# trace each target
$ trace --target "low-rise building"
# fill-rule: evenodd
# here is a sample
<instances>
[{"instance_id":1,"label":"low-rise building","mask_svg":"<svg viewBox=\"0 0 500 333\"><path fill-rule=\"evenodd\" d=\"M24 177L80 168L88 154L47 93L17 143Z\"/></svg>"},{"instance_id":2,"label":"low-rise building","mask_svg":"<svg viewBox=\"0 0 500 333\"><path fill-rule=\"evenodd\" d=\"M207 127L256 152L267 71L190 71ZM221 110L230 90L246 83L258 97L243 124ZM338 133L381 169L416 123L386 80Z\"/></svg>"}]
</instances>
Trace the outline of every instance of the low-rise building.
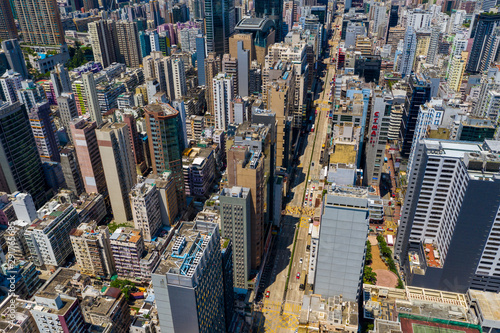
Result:
<instances>
[{"instance_id":1,"label":"low-rise building","mask_svg":"<svg viewBox=\"0 0 500 333\"><path fill-rule=\"evenodd\" d=\"M141 267L140 262L145 249L144 244L144 240L140 230L129 228L119 228L111 235L110 239L111 247L115 263L116 273L121 277L135 278L141 276Z\"/></svg>"},{"instance_id":2,"label":"low-rise building","mask_svg":"<svg viewBox=\"0 0 500 333\"><path fill-rule=\"evenodd\" d=\"M209 195L212 186L215 178L215 161L213 149L209 148L197 148L189 148L184 151L182 160L185 189L186 195L197 197L205 197Z\"/></svg>"},{"instance_id":3,"label":"low-rise building","mask_svg":"<svg viewBox=\"0 0 500 333\"><path fill-rule=\"evenodd\" d=\"M128 333L131 322L130 310L124 295L118 288L109 287L103 295L95 296L88 296L84 298L81 305L84 317L86 322L92 325L91 330L96 331L100 328L105 327L116 333Z\"/></svg>"}]
</instances>

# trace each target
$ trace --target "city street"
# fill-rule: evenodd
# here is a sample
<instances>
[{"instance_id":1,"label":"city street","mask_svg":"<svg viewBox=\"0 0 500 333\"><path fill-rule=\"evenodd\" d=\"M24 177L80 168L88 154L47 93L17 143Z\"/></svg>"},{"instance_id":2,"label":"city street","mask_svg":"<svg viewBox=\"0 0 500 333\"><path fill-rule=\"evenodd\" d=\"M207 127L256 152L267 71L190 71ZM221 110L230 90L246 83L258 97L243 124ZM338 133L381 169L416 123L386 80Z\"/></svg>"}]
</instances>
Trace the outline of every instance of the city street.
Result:
<instances>
[{"instance_id":1,"label":"city street","mask_svg":"<svg viewBox=\"0 0 500 333\"><path fill-rule=\"evenodd\" d=\"M330 64L332 54L336 55L336 50L330 50L330 56L324 60L326 75L318 80L319 88L314 102L317 113L314 119L315 130L304 134L300 148L296 170L291 189L291 199L282 218L282 228L275 240L275 248L272 254L274 263L272 265L271 274L263 292L261 313L255 316L259 332L294 332L298 325L298 318L304 293L300 288L300 277L304 277L307 283L307 270L309 262L309 253L307 246L310 242L310 236L308 232L310 219L320 215L320 207L314 207L316 197L322 195L323 184L319 182L322 167L320 161L323 143L325 143L329 123L328 116L331 107L329 103L331 87L330 82L335 74L335 66ZM334 33L330 46L336 45L339 39L340 30L336 29ZM341 25L341 17L337 17L333 25ZM306 192L313 193L309 200L305 203Z\"/></svg>"}]
</instances>

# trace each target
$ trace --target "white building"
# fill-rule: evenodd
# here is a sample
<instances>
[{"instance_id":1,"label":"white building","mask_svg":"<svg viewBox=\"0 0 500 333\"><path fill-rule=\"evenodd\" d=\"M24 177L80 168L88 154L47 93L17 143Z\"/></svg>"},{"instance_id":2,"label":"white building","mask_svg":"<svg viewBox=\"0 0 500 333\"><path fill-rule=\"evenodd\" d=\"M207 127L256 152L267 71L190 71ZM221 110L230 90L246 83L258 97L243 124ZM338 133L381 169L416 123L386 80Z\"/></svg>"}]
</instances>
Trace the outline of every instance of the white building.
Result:
<instances>
[{"instance_id":1,"label":"white building","mask_svg":"<svg viewBox=\"0 0 500 333\"><path fill-rule=\"evenodd\" d=\"M75 207L71 204L66 203L60 204L56 201L50 201L38 211L38 218L25 230L25 237L30 253L30 260L38 267L45 265L57 267L63 264L66 259L72 252L69 234L72 229L77 227L79 222L78 213Z\"/></svg>"},{"instance_id":2,"label":"white building","mask_svg":"<svg viewBox=\"0 0 500 333\"><path fill-rule=\"evenodd\" d=\"M142 182L135 185L129 195L132 211L134 223L134 228L141 230L145 241L151 241L162 225L161 213L160 211L159 194L156 188L156 184L151 182L145 181L147 182Z\"/></svg>"},{"instance_id":3,"label":"white building","mask_svg":"<svg viewBox=\"0 0 500 333\"><path fill-rule=\"evenodd\" d=\"M233 122L233 105L232 101L234 97L233 94L233 77L223 73L219 73L213 80L214 103L215 123L215 129L226 130L228 125Z\"/></svg>"},{"instance_id":4,"label":"white building","mask_svg":"<svg viewBox=\"0 0 500 333\"><path fill-rule=\"evenodd\" d=\"M185 68L184 63L182 59L177 58L177 59L172 60L172 72L174 92L175 99L178 100L182 99L185 94L187 90L185 72Z\"/></svg>"},{"instance_id":5,"label":"white building","mask_svg":"<svg viewBox=\"0 0 500 333\"><path fill-rule=\"evenodd\" d=\"M21 74L17 73L12 70L8 70L0 77L0 81L1 87L4 93L5 99L10 105L18 100L17 91L21 89L22 87L21 83L23 79Z\"/></svg>"}]
</instances>

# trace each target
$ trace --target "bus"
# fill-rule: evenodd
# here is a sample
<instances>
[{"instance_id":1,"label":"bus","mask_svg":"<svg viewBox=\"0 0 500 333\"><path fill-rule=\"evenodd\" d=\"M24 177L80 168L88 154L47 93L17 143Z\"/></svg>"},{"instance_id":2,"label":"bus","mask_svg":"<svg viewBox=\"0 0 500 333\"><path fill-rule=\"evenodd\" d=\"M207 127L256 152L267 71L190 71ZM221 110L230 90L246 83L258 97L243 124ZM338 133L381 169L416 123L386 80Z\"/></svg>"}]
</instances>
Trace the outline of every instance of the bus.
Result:
<instances>
[{"instance_id":1,"label":"bus","mask_svg":"<svg viewBox=\"0 0 500 333\"><path fill-rule=\"evenodd\" d=\"M314 223L310 223L309 226L308 235L311 235L312 234L313 224Z\"/></svg>"},{"instance_id":2,"label":"bus","mask_svg":"<svg viewBox=\"0 0 500 333\"><path fill-rule=\"evenodd\" d=\"M387 235L387 245L389 246L393 246L394 244L393 240L393 236L391 235Z\"/></svg>"}]
</instances>

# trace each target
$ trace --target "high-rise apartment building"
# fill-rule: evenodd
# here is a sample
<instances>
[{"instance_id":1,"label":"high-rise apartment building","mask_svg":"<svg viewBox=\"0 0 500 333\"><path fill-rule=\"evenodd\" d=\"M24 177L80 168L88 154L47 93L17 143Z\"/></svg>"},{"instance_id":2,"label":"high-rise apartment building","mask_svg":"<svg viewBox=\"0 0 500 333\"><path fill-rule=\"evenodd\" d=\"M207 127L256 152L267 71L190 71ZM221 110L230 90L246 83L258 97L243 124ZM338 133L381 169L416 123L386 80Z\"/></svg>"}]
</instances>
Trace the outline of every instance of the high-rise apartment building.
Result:
<instances>
[{"instance_id":1,"label":"high-rise apartment building","mask_svg":"<svg viewBox=\"0 0 500 333\"><path fill-rule=\"evenodd\" d=\"M63 173L66 186L69 190L73 191L74 194L78 196L85 190L83 183L82 176L78 162L75 147L66 145L63 149L60 150L60 160L61 166Z\"/></svg>"},{"instance_id":2,"label":"high-rise apartment building","mask_svg":"<svg viewBox=\"0 0 500 333\"><path fill-rule=\"evenodd\" d=\"M459 92L462 82L463 76L465 69L468 56L468 52L462 52L461 55L455 56L452 61L449 73L448 81L448 85L450 89L454 91Z\"/></svg>"},{"instance_id":3,"label":"high-rise apartment building","mask_svg":"<svg viewBox=\"0 0 500 333\"><path fill-rule=\"evenodd\" d=\"M363 273L365 257L365 249L369 225L369 215L367 194L368 190L363 188L343 187L335 187L326 195L322 214L317 255L315 266L314 293L323 295L323 297L331 297L342 294L344 300L351 301L358 301L363 281Z\"/></svg>"},{"instance_id":4,"label":"high-rise apartment building","mask_svg":"<svg viewBox=\"0 0 500 333\"><path fill-rule=\"evenodd\" d=\"M244 97L249 95L249 81L250 59L250 51L244 49L243 45L244 45L243 41L237 41L237 50L238 72L238 91L237 95Z\"/></svg>"},{"instance_id":5,"label":"high-rise apartment building","mask_svg":"<svg viewBox=\"0 0 500 333\"><path fill-rule=\"evenodd\" d=\"M144 250L145 250L144 241L140 230L129 228L119 228L110 236L111 249L115 263L116 273L121 277L126 277L135 278L141 276L141 260Z\"/></svg>"},{"instance_id":6,"label":"high-rise apartment building","mask_svg":"<svg viewBox=\"0 0 500 333\"><path fill-rule=\"evenodd\" d=\"M219 55L229 52L229 38L234 31L234 28L236 24L235 19L235 11L234 0L224 0L220 2L217 2L213 0L205 0L205 26L207 50L209 53L213 52Z\"/></svg>"},{"instance_id":7,"label":"high-rise apartment building","mask_svg":"<svg viewBox=\"0 0 500 333\"><path fill-rule=\"evenodd\" d=\"M84 119L75 119L70 124L71 133L73 140L81 173L84 183L85 191L88 193L101 193L106 199L107 195L107 186L98 144L96 133L96 122L89 122Z\"/></svg>"},{"instance_id":8,"label":"high-rise apartment building","mask_svg":"<svg viewBox=\"0 0 500 333\"><path fill-rule=\"evenodd\" d=\"M115 123L107 122L100 128L96 130L96 136L109 195L112 210L115 221L124 222L132 219L132 211L128 196L130 191L135 184L137 175L130 143L130 136L128 124L122 123Z\"/></svg>"},{"instance_id":9,"label":"high-rise apartment building","mask_svg":"<svg viewBox=\"0 0 500 333\"><path fill-rule=\"evenodd\" d=\"M10 68L15 72L21 74L23 79L28 79L28 72L23 54L21 48L17 39L12 39L8 40L2 40L2 49L5 54Z\"/></svg>"},{"instance_id":10,"label":"high-rise apartment building","mask_svg":"<svg viewBox=\"0 0 500 333\"><path fill-rule=\"evenodd\" d=\"M235 288L246 289L250 288L249 283L251 264L251 201L250 188L235 187L223 189L219 198L220 202L221 230L221 236L230 239L233 247L232 251L233 255L233 282Z\"/></svg>"},{"instance_id":11,"label":"high-rise apartment building","mask_svg":"<svg viewBox=\"0 0 500 333\"><path fill-rule=\"evenodd\" d=\"M131 145L132 151L134 155L135 163L137 165L141 164L144 160L144 153L141 145L139 141L140 140L139 135L137 131L137 127L135 118L133 114L127 113L123 115L123 122L127 124L129 128Z\"/></svg>"},{"instance_id":12,"label":"high-rise apartment building","mask_svg":"<svg viewBox=\"0 0 500 333\"><path fill-rule=\"evenodd\" d=\"M401 220L395 245L395 252L405 273L404 278L407 285L464 293L470 288L498 292L500 288L500 279L497 273L500 269L497 245L500 240L497 231L500 224L500 164L498 144L496 141L474 142L459 142L422 139L416 146L405 199L402 209Z\"/></svg>"},{"instance_id":13,"label":"high-rise apartment building","mask_svg":"<svg viewBox=\"0 0 500 333\"><path fill-rule=\"evenodd\" d=\"M233 107L232 103L234 96L234 84L233 77L224 73L219 73L213 80L213 101L214 105L213 106L215 121L215 128L222 130L227 130L229 124L234 121Z\"/></svg>"},{"instance_id":14,"label":"high-rise apartment building","mask_svg":"<svg viewBox=\"0 0 500 333\"><path fill-rule=\"evenodd\" d=\"M417 120L420 106L431 99L431 92L430 81L423 75L416 73L410 77L408 86L406 102L403 111L402 121L400 129L400 138L402 141L402 146L401 151L403 155L408 156L410 153L414 135L415 127Z\"/></svg>"},{"instance_id":15,"label":"high-rise apartment building","mask_svg":"<svg viewBox=\"0 0 500 333\"><path fill-rule=\"evenodd\" d=\"M55 95L56 98L60 96L64 93L72 93L71 81L67 69L61 64L57 64L53 70L50 75Z\"/></svg>"},{"instance_id":16,"label":"high-rise apartment building","mask_svg":"<svg viewBox=\"0 0 500 333\"><path fill-rule=\"evenodd\" d=\"M401 62L398 70L403 78L410 75L413 69L413 65L415 57L415 53L417 44L417 37L415 32L413 28L409 26L406 31L403 44L403 52L401 56Z\"/></svg>"},{"instance_id":17,"label":"high-rise apartment building","mask_svg":"<svg viewBox=\"0 0 500 333\"><path fill-rule=\"evenodd\" d=\"M128 68L129 67L138 68L142 63L142 57L139 40L137 22L119 21L116 24L116 35L119 52L119 61L126 64Z\"/></svg>"},{"instance_id":18,"label":"high-rise apartment building","mask_svg":"<svg viewBox=\"0 0 500 333\"><path fill-rule=\"evenodd\" d=\"M184 62L179 58L172 60L172 74L174 91L174 95L176 100L180 100L186 95L187 89L186 82L185 69Z\"/></svg>"},{"instance_id":19,"label":"high-rise apartment building","mask_svg":"<svg viewBox=\"0 0 500 333\"><path fill-rule=\"evenodd\" d=\"M132 210L135 229L141 230L145 241L151 241L154 237L162 225L162 221L159 192L156 187L156 183L142 182L135 185L132 189L129 195Z\"/></svg>"},{"instance_id":20,"label":"high-rise apartment building","mask_svg":"<svg viewBox=\"0 0 500 333\"><path fill-rule=\"evenodd\" d=\"M118 48L116 36L116 29L115 22L111 20L98 20L100 21L89 22L88 28L95 61L101 63L104 69L117 61L117 56Z\"/></svg>"},{"instance_id":21,"label":"high-rise apartment building","mask_svg":"<svg viewBox=\"0 0 500 333\"><path fill-rule=\"evenodd\" d=\"M28 115L30 120L31 127L35 140L38 153L42 161L51 161L58 162L60 161L59 150L59 141L56 133L57 131L51 113L49 102L37 103L31 110Z\"/></svg>"},{"instance_id":22,"label":"high-rise apartment building","mask_svg":"<svg viewBox=\"0 0 500 333\"><path fill-rule=\"evenodd\" d=\"M79 223L78 213L75 207L70 203L59 204L53 201L50 201L38 211L39 217L25 230L25 237L30 253L30 260L37 266L51 266L55 267L60 266L65 262L66 258L72 254L72 251L69 234L72 229L77 227Z\"/></svg>"},{"instance_id":23,"label":"high-rise apartment building","mask_svg":"<svg viewBox=\"0 0 500 333\"><path fill-rule=\"evenodd\" d=\"M18 99L20 103L25 105L26 109L29 112L36 104L45 102L47 100L45 92L42 86L33 82L32 80L23 80L21 83L21 89L17 90Z\"/></svg>"},{"instance_id":24,"label":"high-rise apartment building","mask_svg":"<svg viewBox=\"0 0 500 333\"><path fill-rule=\"evenodd\" d=\"M9 193L13 193L17 191L27 192L32 196L36 206L40 207L46 202L46 186L41 162L26 110L18 101L12 104L5 103L0 105L0 143L1 147L0 156L0 190Z\"/></svg>"},{"instance_id":25,"label":"high-rise apartment building","mask_svg":"<svg viewBox=\"0 0 500 333\"><path fill-rule=\"evenodd\" d=\"M144 182L150 183L154 183L159 194L159 207L161 215L162 224L168 226L173 226L175 223L177 217L182 208L177 203L177 184L175 180L172 176L172 172L165 172L160 175L156 176L149 176Z\"/></svg>"},{"instance_id":26,"label":"high-rise apartment building","mask_svg":"<svg viewBox=\"0 0 500 333\"><path fill-rule=\"evenodd\" d=\"M436 57L438 53L438 47L440 40L441 36L441 32L440 28L442 27L436 25L432 28L429 45L426 58L426 63L429 64L434 64L436 61Z\"/></svg>"},{"instance_id":27,"label":"high-rise apartment building","mask_svg":"<svg viewBox=\"0 0 500 333\"><path fill-rule=\"evenodd\" d=\"M0 41L18 39L18 34L13 15L11 5L11 1L2 1L0 4Z\"/></svg>"},{"instance_id":28,"label":"high-rise apartment building","mask_svg":"<svg viewBox=\"0 0 500 333\"><path fill-rule=\"evenodd\" d=\"M82 80L86 98L87 100L88 110L91 120L96 123L97 127L100 127L102 123L102 116L98 97L97 93L97 89L95 81L93 72L90 71L82 74Z\"/></svg>"},{"instance_id":29,"label":"high-rise apartment building","mask_svg":"<svg viewBox=\"0 0 500 333\"><path fill-rule=\"evenodd\" d=\"M59 109L60 123L69 133L70 130L70 122L79 116L74 93L62 93L61 96L57 97L57 104ZM70 141L72 141L72 137L70 137Z\"/></svg>"},{"instance_id":30,"label":"high-rise apartment building","mask_svg":"<svg viewBox=\"0 0 500 333\"><path fill-rule=\"evenodd\" d=\"M152 273L152 281L156 296L159 321L162 332L180 332L221 333L226 332L225 322L224 291L220 236L218 224L206 222L183 222L167 247L160 261Z\"/></svg>"},{"instance_id":31,"label":"high-rise apartment building","mask_svg":"<svg viewBox=\"0 0 500 333\"><path fill-rule=\"evenodd\" d=\"M264 244L264 231L265 197L265 182L266 178L265 171L265 157L261 150L252 150L247 146L234 145L227 152L228 187L239 186L249 188L252 201L251 210L251 240L252 244L251 253L251 265L252 269L258 268L262 260Z\"/></svg>"},{"instance_id":32,"label":"high-rise apartment building","mask_svg":"<svg viewBox=\"0 0 500 333\"><path fill-rule=\"evenodd\" d=\"M492 50L491 49L492 44L490 39L493 35L494 30L500 25L500 13L493 14L487 13L480 13L475 20L470 37L474 39L467 66L465 71L472 73L476 73L480 72L480 68L483 58L487 57ZM490 47L486 47L489 41L490 43Z\"/></svg>"},{"instance_id":33,"label":"high-rise apartment building","mask_svg":"<svg viewBox=\"0 0 500 333\"><path fill-rule=\"evenodd\" d=\"M205 62L206 54L205 43L205 39L203 35L200 34L196 36L196 54L198 81L198 85L203 87L206 83L205 78Z\"/></svg>"},{"instance_id":34,"label":"high-rise apartment building","mask_svg":"<svg viewBox=\"0 0 500 333\"><path fill-rule=\"evenodd\" d=\"M238 65L238 61L237 59L230 56L230 54L225 54L222 58L222 73L227 74L227 75L232 77L233 79L233 96L238 96L238 74L239 70Z\"/></svg>"},{"instance_id":35,"label":"high-rise apartment building","mask_svg":"<svg viewBox=\"0 0 500 333\"><path fill-rule=\"evenodd\" d=\"M182 169L182 152L184 148L181 136L179 123L181 119L178 111L168 104L150 104L144 107L146 122L146 127L149 139L149 147L154 175L160 175L166 171L170 171L176 185L177 191L177 199L179 207L183 207L185 202L184 183Z\"/></svg>"},{"instance_id":36,"label":"high-rise apartment building","mask_svg":"<svg viewBox=\"0 0 500 333\"><path fill-rule=\"evenodd\" d=\"M21 83L23 79L22 78L21 74L15 72L11 70L7 70L0 78L0 83L4 96L6 103L12 104L18 101L18 96L17 91L21 89L22 87Z\"/></svg>"},{"instance_id":37,"label":"high-rise apartment building","mask_svg":"<svg viewBox=\"0 0 500 333\"><path fill-rule=\"evenodd\" d=\"M206 90L207 112L205 115L206 127L215 126L214 103L214 97L213 80L221 70L221 62L220 58L214 53L209 53L205 61L205 76Z\"/></svg>"},{"instance_id":38,"label":"high-rise apartment building","mask_svg":"<svg viewBox=\"0 0 500 333\"><path fill-rule=\"evenodd\" d=\"M24 42L35 45L61 45L65 43L64 31L62 26L58 4L56 0L14 0L14 6L16 11L21 33L23 37Z\"/></svg>"},{"instance_id":39,"label":"high-rise apartment building","mask_svg":"<svg viewBox=\"0 0 500 333\"><path fill-rule=\"evenodd\" d=\"M72 230L70 234L70 240L76 260L80 268L81 273L94 277L105 278L111 278L115 272L115 265L111 250L110 239L110 234L107 226L97 226L97 222L81 223L77 228Z\"/></svg>"}]
</instances>

